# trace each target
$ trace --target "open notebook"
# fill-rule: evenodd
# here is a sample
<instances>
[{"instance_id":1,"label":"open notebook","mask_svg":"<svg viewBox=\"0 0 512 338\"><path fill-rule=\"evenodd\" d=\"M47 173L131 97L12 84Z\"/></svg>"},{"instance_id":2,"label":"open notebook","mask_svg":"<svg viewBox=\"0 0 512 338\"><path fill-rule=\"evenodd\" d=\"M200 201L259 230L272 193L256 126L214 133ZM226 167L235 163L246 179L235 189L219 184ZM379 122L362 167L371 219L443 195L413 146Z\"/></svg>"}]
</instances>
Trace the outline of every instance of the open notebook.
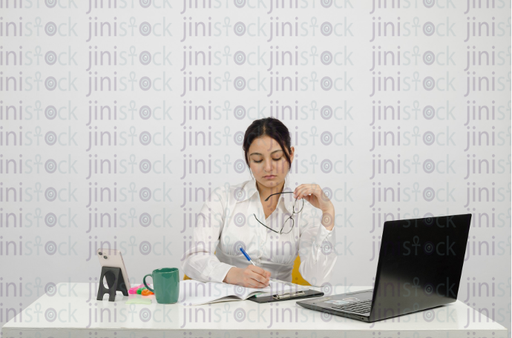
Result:
<instances>
[{"instance_id":1,"label":"open notebook","mask_svg":"<svg viewBox=\"0 0 512 338\"><path fill-rule=\"evenodd\" d=\"M201 282L193 280L180 281L180 292L178 302L190 305L198 305L221 302L245 300L254 295L259 296L279 294L304 290L309 288L288 282L272 280L266 288L250 288L226 283L208 282Z\"/></svg>"}]
</instances>

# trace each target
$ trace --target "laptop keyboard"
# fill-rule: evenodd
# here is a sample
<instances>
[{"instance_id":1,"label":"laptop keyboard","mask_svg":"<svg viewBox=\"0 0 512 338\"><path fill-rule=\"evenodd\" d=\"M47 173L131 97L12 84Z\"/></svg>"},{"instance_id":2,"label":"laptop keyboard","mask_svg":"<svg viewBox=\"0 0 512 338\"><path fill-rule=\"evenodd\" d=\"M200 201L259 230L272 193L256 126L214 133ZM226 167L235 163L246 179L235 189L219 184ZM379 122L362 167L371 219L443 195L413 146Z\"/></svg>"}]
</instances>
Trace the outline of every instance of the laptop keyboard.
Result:
<instances>
[{"instance_id":1,"label":"laptop keyboard","mask_svg":"<svg viewBox=\"0 0 512 338\"><path fill-rule=\"evenodd\" d=\"M360 314L369 313L371 309L371 300L366 300L364 301L358 302L337 306L332 306L332 308L348 312L356 313Z\"/></svg>"}]
</instances>

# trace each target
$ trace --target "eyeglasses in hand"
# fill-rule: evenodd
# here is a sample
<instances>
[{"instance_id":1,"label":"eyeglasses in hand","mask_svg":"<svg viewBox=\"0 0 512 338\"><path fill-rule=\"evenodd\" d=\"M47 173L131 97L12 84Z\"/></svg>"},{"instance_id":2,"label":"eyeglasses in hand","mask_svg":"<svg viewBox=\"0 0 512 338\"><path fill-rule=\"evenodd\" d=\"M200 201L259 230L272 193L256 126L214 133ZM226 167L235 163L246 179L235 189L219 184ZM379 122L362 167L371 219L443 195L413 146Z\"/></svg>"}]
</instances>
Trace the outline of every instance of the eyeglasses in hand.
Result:
<instances>
[{"instance_id":1,"label":"eyeglasses in hand","mask_svg":"<svg viewBox=\"0 0 512 338\"><path fill-rule=\"evenodd\" d=\"M304 204L304 199L302 199L298 202L297 198L295 201L293 205L292 213L289 218L286 219L280 231L277 231L271 228L270 228L257 219L256 215L254 214L253 214L257 221L262 225L268 229L276 233L282 234L286 234L290 233L294 226L294 220L293 218L294 214L298 214L299 213L303 210ZM268 200L271 196L286 193L294 193L292 192L282 192L278 193L275 193L266 198L265 201L269 201Z\"/></svg>"}]
</instances>

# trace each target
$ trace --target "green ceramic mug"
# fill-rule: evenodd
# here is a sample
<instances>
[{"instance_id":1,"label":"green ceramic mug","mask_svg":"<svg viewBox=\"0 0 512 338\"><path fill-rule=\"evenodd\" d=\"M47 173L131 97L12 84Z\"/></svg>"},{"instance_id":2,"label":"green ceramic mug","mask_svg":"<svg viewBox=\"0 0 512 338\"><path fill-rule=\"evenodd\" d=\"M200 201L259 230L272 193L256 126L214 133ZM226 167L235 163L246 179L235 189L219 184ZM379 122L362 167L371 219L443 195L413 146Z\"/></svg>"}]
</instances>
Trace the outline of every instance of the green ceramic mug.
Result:
<instances>
[{"instance_id":1,"label":"green ceramic mug","mask_svg":"<svg viewBox=\"0 0 512 338\"><path fill-rule=\"evenodd\" d=\"M163 268L159 269L153 270L152 274L148 274L143 277L143 282L147 289L154 292L157 302L161 304L172 304L177 303L179 295L179 272L178 268ZM146 282L146 278L150 275L152 277L153 281L154 290L150 288Z\"/></svg>"}]
</instances>

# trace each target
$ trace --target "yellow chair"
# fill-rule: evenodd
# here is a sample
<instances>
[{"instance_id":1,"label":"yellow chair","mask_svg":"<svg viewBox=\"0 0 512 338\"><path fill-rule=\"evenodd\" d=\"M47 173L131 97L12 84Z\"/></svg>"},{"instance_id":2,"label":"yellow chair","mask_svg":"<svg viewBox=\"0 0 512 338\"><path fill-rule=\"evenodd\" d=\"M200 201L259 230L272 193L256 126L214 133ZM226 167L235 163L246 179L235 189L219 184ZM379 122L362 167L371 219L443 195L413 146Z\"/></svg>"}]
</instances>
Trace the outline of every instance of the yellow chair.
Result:
<instances>
[{"instance_id":1,"label":"yellow chair","mask_svg":"<svg viewBox=\"0 0 512 338\"><path fill-rule=\"evenodd\" d=\"M311 286L311 284L306 281L302 276L299 271L300 262L300 258L298 255L296 259L294 262L294 264L292 272L292 283L293 283L306 286Z\"/></svg>"},{"instance_id":2,"label":"yellow chair","mask_svg":"<svg viewBox=\"0 0 512 338\"><path fill-rule=\"evenodd\" d=\"M298 284L301 285L310 286L311 284L306 281L301 275L299 271L300 262L300 258L298 255L296 259L294 262L294 264L292 272L292 283ZM184 275L184 280L192 279L186 275Z\"/></svg>"}]
</instances>

